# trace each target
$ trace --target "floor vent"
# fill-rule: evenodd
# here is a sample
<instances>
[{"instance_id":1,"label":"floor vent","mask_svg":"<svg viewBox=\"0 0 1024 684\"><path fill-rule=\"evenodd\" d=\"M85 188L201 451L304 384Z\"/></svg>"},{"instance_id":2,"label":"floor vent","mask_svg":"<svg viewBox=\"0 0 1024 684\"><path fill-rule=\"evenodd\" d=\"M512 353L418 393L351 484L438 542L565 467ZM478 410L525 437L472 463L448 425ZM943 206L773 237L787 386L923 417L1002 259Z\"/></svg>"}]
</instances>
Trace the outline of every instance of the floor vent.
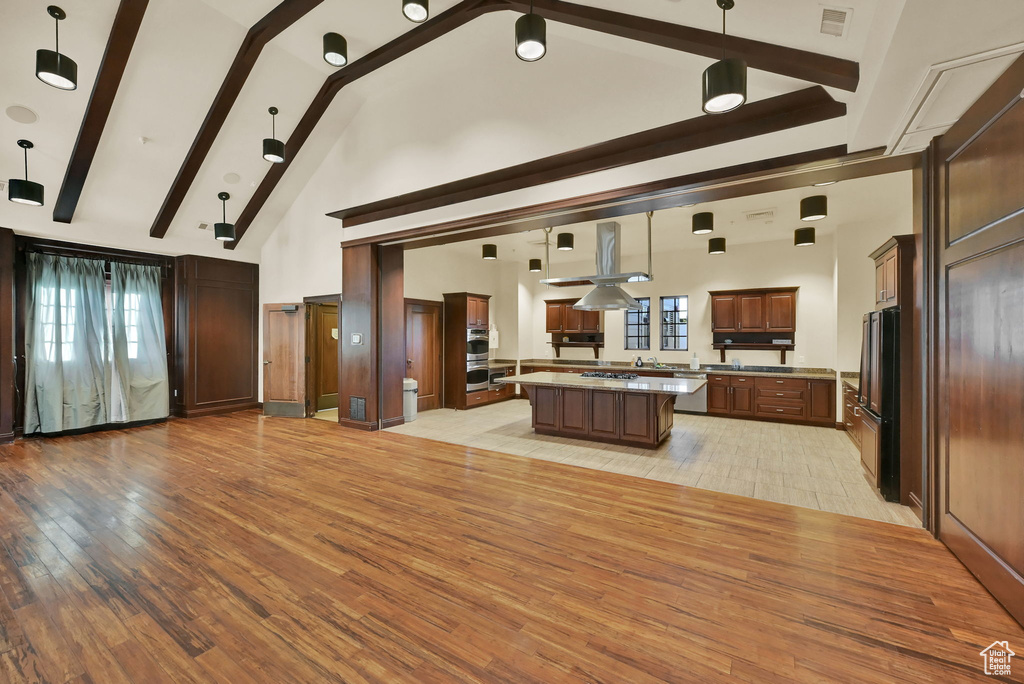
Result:
<instances>
[{"instance_id":1,"label":"floor vent","mask_svg":"<svg viewBox=\"0 0 1024 684\"><path fill-rule=\"evenodd\" d=\"M846 37L848 31L849 21L853 11L851 8L835 7L823 7L820 28L820 33L824 35L840 38Z\"/></svg>"},{"instance_id":2,"label":"floor vent","mask_svg":"<svg viewBox=\"0 0 1024 684\"><path fill-rule=\"evenodd\" d=\"M350 396L349 417L351 420L365 422L366 420L366 399L362 397Z\"/></svg>"}]
</instances>

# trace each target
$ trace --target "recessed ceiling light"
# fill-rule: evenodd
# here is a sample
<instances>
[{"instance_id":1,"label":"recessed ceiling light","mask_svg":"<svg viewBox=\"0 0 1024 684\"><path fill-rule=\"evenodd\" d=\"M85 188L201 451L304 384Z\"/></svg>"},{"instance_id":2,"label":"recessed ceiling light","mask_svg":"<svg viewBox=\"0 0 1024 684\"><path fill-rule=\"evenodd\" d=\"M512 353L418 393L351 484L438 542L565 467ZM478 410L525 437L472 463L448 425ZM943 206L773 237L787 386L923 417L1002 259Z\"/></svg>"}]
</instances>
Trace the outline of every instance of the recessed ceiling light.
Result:
<instances>
[{"instance_id":1,"label":"recessed ceiling light","mask_svg":"<svg viewBox=\"0 0 1024 684\"><path fill-rule=\"evenodd\" d=\"M224 182L230 184L237 184L241 179L240 175L236 173L227 173L223 178Z\"/></svg>"},{"instance_id":2,"label":"recessed ceiling light","mask_svg":"<svg viewBox=\"0 0 1024 684\"><path fill-rule=\"evenodd\" d=\"M6 115L12 120L18 123L25 124L30 124L34 123L38 120L38 116L35 112L28 108L20 105L11 105L5 111Z\"/></svg>"}]
</instances>

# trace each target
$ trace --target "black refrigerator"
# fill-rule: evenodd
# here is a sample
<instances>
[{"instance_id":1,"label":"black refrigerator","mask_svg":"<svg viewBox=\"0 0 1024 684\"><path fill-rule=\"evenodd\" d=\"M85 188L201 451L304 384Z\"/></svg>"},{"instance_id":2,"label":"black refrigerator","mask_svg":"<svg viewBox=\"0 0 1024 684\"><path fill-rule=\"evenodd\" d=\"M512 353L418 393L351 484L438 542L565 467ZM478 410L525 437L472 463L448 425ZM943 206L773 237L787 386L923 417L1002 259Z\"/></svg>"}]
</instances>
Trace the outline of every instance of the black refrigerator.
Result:
<instances>
[{"instance_id":1,"label":"black refrigerator","mask_svg":"<svg viewBox=\"0 0 1024 684\"><path fill-rule=\"evenodd\" d=\"M869 313L864 316L860 377L860 402L863 409L872 415L880 424L880 444L878 481L881 494L887 501L899 502L900 498L900 324L900 311L897 306Z\"/></svg>"}]
</instances>

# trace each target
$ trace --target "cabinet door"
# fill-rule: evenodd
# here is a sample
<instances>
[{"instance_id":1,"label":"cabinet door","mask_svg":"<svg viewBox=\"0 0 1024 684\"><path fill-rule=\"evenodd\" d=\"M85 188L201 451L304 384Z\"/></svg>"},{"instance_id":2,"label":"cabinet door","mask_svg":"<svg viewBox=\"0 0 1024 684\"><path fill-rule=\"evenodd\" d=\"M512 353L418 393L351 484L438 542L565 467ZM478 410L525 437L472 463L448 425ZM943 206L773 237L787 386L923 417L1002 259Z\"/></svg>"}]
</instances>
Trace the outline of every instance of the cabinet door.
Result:
<instances>
[{"instance_id":1,"label":"cabinet door","mask_svg":"<svg viewBox=\"0 0 1024 684\"><path fill-rule=\"evenodd\" d=\"M869 416L862 412L860 426L860 437L861 459L862 465L869 476L873 486L877 487L877 475L879 463L880 447L880 434L879 425Z\"/></svg>"},{"instance_id":2,"label":"cabinet door","mask_svg":"<svg viewBox=\"0 0 1024 684\"><path fill-rule=\"evenodd\" d=\"M555 430L560 429L560 417L558 395L559 388L544 386L532 386L530 390L533 406L533 427L538 428L545 428Z\"/></svg>"},{"instance_id":3,"label":"cabinet door","mask_svg":"<svg viewBox=\"0 0 1024 684\"><path fill-rule=\"evenodd\" d=\"M595 333L600 332L600 322L601 320L599 311L581 311L582 328L581 332L588 333Z\"/></svg>"},{"instance_id":4,"label":"cabinet door","mask_svg":"<svg viewBox=\"0 0 1024 684\"><path fill-rule=\"evenodd\" d=\"M564 310L563 317L563 332L572 333L580 332L582 328L582 319L581 312L573 308L572 304L561 304Z\"/></svg>"},{"instance_id":5,"label":"cabinet door","mask_svg":"<svg viewBox=\"0 0 1024 684\"><path fill-rule=\"evenodd\" d=\"M835 423L835 383L828 381L811 381L809 385L808 418L811 420L831 423Z\"/></svg>"},{"instance_id":6,"label":"cabinet door","mask_svg":"<svg viewBox=\"0 0 1024 684\"><path fill-rule=\"evenodd\" d=\"M716 295L712 297L712 320L713 332L734 332L738 330L737 297L732 295Z\"/></svg>"},{"instance_id":7,"label":"cabinet door","mask_svg":"<svg viewBox=\"0 0 1024 684\"><path fill-rule=\"evenodd\" d=\"M477 327L484 328L484 329L488 328L489 320L489 302L485 299L478 299L476 309L477 323Z\"/></svg>"},{"instance_id":8,"label":"cabinet door","mask_svg":"<svg viewBox=\"0 0 1024 684\"><path fill-rule=\"evenodd\" d=\"M729 386L726 384L709 384L707 390L707 410L709 414L729 414Z\"/></svg>"},{"instance_id":9,"label":"cabinet door","mask_svg":"<svg viewBox=\"0 0 1024 684\"><path fill-rule=\"evenodd\" d=\"M467 328L477 328L477 300L469 296L466 301L467 323Z\"/></svg>"},{"instance_id":10,"label":"cabinet door","mask_svg":"<svg viewBox=\"0 0 1024 684\"><path fill-rule=\"evenodd\" d=\"M885 256L884 261L885 299L885 303L896 303L898 295L898 252L895 248Z\"/></svg>"},{"instance_id":11,"label":"cabinet door","mask_svg":"<svg viewBox=\"0 0 1024 684\"><path fill-rule=\"evenodd\" d=\"M885 278L884 257L876 261L875 274L875 299L876 306L884 304L886 295L885 291L886 287Z\"/></svg>"},{"instance_id":12,"label":"cabinet door","mask_svg":"<svg viewBox=\"0 0 1024 684\"><path fill-rule=\"evenodd\" d=\"M619 403L620 392L601 390L592 390L590 394L590 427L591 435L608 439L620 439Z\"/></svg>"},{"instance_id":13,"label":"cabinet door","mask_svg":"<svg viewBox=\"0 0 1024 684\"><path fill-rule=\"evenodd\" d=\"M735 415L754 415L754 387L732 386L731 389L732 395L731 399L730 414Z\"/></svg>"},{"instance_id":14,"label":"cabinet door","mask_svg":"<svg viewBox=\"0 0 1024 684\"><path fill-rule=\"evenodd\" d=\"M587 406L587 390L580 388L560 388L559 398L561 419L561 432L587 434L589 426Z\"/></svg>"},{"instance_id":15,"label":"cabinet door","mask_svg":"<svg viewBox=\"0 0 1024 684\"><path fill-rule=\"evenodd\" d=\"M654 395L643 393L620 392L621 428L621 438L625 440L644 441L652 441L654 437L656 419L654 405Z\"/></svg>"},{"instance_id":16,"label":"cabinet door","mask_svg":"<svg viewBox=\"0 0 1024 684\"><path fill-rule=\"evenodd\" d=\"M743 295L738 298L739 319L738 326L740 331L747 332L761 332L765 330L765 325L766 321L764 307L765 299L763 295Z\"/></svg>"},{"instance_id":17,"label":"cabinet door","mask_svg":"<svg viewBox=\"0 0 1024 684\"><path fill-rule=\"evenodd\" d=\"M766 297L767 312L766 321L766 331L771 332L784 332L791 333L795 332L796 319L795 298L795 292L785 293L768 293Z\"/></svg>"},{"instance_id":18,"label":"cabinet door","mask_svg":"<svg viewBox=\"0 0 1024 684\"><path fill-rule=\"evenodd\" d=\"M556 333L563 332L563 320L564 306L560 303L548 303L546 306L546 331L550 333Z\"/></svg>"}]
</instances>

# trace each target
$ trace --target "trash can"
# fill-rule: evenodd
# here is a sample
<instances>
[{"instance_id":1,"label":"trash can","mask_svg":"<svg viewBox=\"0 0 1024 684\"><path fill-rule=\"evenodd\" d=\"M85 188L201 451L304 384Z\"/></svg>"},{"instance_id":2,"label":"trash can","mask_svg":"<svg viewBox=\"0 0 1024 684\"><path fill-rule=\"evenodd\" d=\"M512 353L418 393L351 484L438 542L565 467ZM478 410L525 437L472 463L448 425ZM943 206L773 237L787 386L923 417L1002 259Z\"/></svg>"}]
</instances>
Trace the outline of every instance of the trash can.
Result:
<instances>
[{"instance_id":1,"label":"trash can","mask_svg":"<svg viewBox=\"0 0 1024 684\"><path fill-rule=\"evenodd\" d=\"M403 378L403 405L404 421L409 422L416 420L417 415L418 383L415 379L407 378Z\"/></svg>"}]
</instances>

